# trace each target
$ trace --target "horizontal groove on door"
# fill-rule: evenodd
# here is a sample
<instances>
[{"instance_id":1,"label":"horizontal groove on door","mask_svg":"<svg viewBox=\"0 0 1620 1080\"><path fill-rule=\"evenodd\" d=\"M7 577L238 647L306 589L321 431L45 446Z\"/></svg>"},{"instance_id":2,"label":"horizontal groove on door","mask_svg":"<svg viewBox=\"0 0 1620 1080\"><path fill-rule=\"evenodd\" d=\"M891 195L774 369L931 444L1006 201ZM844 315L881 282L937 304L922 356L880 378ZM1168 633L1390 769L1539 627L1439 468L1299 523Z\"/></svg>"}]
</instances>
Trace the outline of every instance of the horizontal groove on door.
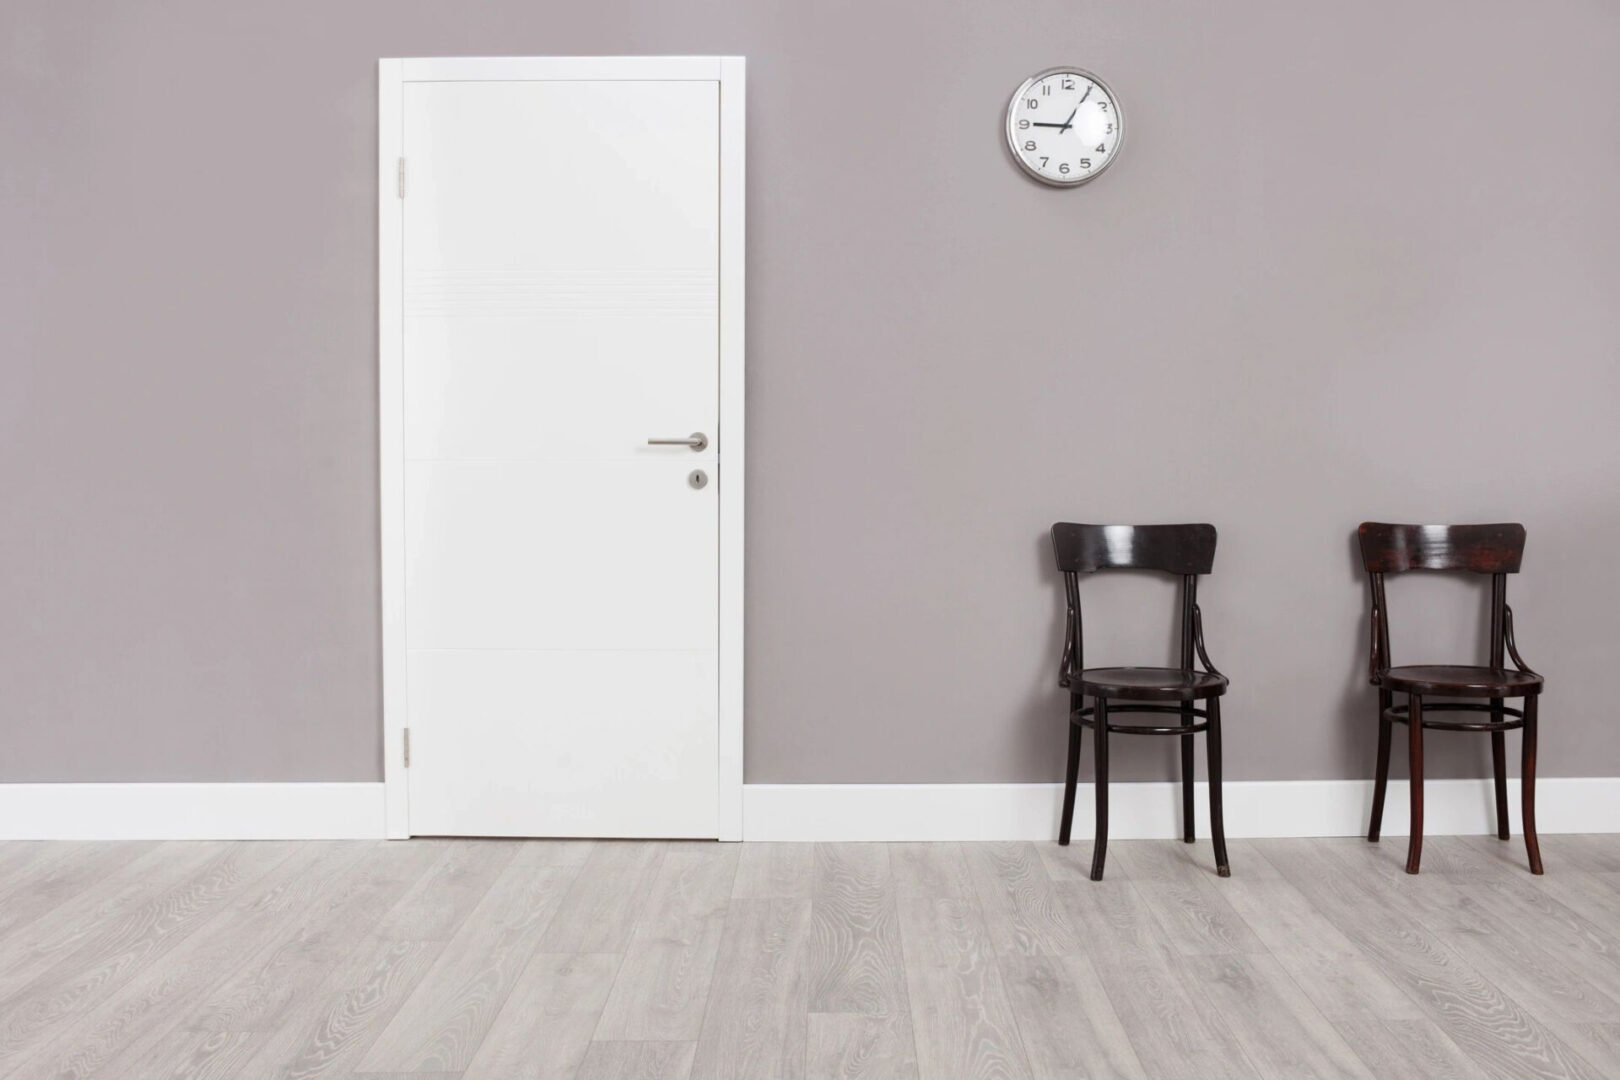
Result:
<instances>
[{"instance_id":1,"label":"horizontal groove on door","mask_svg":"<svg viewBox=\"0 0 1620 1080\"><path fill-rule=\"evenodd\" d=\"M601 315L655 317L661 316L714 318L718 310L718 272L713 268L621 268L601 270L418 270L407 272L404 281L404 313L406 317L508 317Z\"/></svg>"}]
</instances>

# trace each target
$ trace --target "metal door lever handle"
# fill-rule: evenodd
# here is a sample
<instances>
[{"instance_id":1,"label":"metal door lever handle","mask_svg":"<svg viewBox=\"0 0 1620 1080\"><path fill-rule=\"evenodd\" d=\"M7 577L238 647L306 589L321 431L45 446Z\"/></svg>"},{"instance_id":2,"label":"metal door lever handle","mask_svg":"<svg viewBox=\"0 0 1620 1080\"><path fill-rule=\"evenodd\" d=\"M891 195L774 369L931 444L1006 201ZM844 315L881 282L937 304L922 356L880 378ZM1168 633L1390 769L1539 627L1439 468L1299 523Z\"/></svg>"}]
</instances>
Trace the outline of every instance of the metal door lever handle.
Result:
<instances>
[{"instance_id":1,"label":"metal door lever handle","mask_svg":"<svg viewBox=\"0 0 1620 1080\"><path fill-rule=\"evenodd\" d=\"M685 446L696 452L700 452L706 449L710 443L707 438L702 432L695 432L687 438L651 438L647 440L648 445L672 445Z\"/></svg>"}]
</instances>

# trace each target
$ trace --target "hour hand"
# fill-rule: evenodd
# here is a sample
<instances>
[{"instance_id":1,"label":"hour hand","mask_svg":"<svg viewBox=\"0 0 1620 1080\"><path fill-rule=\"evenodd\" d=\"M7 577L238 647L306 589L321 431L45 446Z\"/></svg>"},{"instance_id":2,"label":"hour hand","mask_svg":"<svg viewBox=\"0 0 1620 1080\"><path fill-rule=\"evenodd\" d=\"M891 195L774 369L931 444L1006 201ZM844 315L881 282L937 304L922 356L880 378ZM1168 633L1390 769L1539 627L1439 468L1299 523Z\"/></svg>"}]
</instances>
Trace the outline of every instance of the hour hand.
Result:
<instances>
[{"instance_id":1,"label":"hour hand","mask_svg":"<svg viewBox=\"0 0 1620 1080\"><path fill-rule=\"evenodd\" d=\"M1075 115L1077 114L1079 105L1077 103L1076 107L1062 125L1058 125L1060 129L1066 131L1071 127Z\"/></svg>"},{"instance_id":2,"label":"hour hand","mask_svg":"<svg viewBox=\"0 0 1620 1080\"><path fill-rule=\"evenodd\" d=\"M1063 124L1036 122L1031 122L1031 126L1038 127L1042 127L1062 129L1066 129L1068 125L1067 121Z\"/></svg>"}]
</instances>

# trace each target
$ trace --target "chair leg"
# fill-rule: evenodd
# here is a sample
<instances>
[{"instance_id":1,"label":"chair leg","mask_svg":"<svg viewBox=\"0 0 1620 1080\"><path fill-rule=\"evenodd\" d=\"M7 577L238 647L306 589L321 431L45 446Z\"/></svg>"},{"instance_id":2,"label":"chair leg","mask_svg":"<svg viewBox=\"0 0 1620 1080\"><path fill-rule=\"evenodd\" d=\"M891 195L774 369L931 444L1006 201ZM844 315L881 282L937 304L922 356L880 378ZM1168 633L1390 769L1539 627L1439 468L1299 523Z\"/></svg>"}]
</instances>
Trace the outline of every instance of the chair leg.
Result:
<instances>
[{"instance_id":1,"label":"chair leg","mask_svg":"<svg viewBox=\"0 0 1620 1080\"><path fill-rule=\"evenodd\" d=\"M1230 870L1224 832L1222 785L1222 753L1219 698L1207 698L1208 727L1207 733L1208 777L1211 819L1210 823L1218 876L1230 877Z\"/></svg>"},{"instance_id":2,"label":"chair leg","mask_svg":"<svg viewBox=\"0 0 1620 1080\"><path fill-rule=\"evenodd\" d=\"M1183 816L1183 838L1186 843L1195 843L1194 807L1195 739L1191 733L1180 736ZM1181 706L1182 724L1190 727L1194 722L1193 705L1189 702Z\"/></svg>"},{"instance_id":3,"label":"chair leg","mask_svg":"<svg viewBox=\"0 0 1620 1080\"><path fill-rule=\"evenodd\" d=\"M1423 835L1423 748L1422 697L1412 693L1409 698L1408 728L1409 732L1410 833L1406 872L1410 874L1419 874Z\"/></svg>"},{"instance_id":4,"label":"chair leg","mask_svg":"<svg viewBox=\"0 0 1620 1080\"><path fill-rule=\"evenodd\" d=\"M1508 840L1508 739L1504 732L1490 732L1490 770L1497 780L1497 840ZM1490 723L1498 724L1508 717L1502 712L1502 698L1491 698L1490 703Z\"/></svg>"},{"instance_id":5,"label":"chair leg","mask_svg":"<svg viewBox=\"0 0 1620 1080\"><path fill-rule=\"evenodd\" d=\"M1108 714L1106 698L1094 698L1095 786L1096 805L1095 814L1095 836L1092 865L1090 875L1092 881L1102 881L1106 855L1108 820Z\"/></svg>"},{"instance_id":6,"label":"chair leg","mask_svg":"<svg viewBox=\"0 0 1620 1080\"><path fill-rule=\"evenodd\" d=\"M1060 845L1067 846L1070 842L1077 787L1078 771L1084 734L1084 727L1070 719L1066 776L1059 840ZM1071 714L1080 707L1078 696L1071 696Z\"/></svg>"},{"instance_id":7,"label":"chair leg","mask_svg":"<svg viewBox=\"0 0 1620 1080\"><path fill-rule=\"evenodd\" d=\"M1393 696L1389 691L1380 690L1378 696L1379 730L1374 793L1367 840L1374 843L1379 841L1387 787L1392 731L1392 723L1386 714L1393 703Z\"/></svg>"},{"instance_id":8,"label":"chair leg","mask_svg":"<svg viewBox=\"0 0 1620 1080\"><path fill-rule=\"evenodd\" d=\"M1544 874L1535 822L1535 778L1538 717L1538 696L1531 695L1524 698L1524 725L1522 731L1522 749L1521 782L1523 829L1531 872L1537 875Z\"/></svg>"}]
</instances>

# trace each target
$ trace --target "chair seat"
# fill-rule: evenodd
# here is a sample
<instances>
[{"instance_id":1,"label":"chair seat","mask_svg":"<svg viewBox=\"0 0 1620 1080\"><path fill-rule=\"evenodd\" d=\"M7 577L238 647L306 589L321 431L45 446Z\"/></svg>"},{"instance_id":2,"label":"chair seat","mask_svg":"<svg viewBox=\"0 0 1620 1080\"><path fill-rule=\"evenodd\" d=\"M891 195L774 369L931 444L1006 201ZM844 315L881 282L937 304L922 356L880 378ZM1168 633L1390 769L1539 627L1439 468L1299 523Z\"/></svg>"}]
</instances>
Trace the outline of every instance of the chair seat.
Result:
<instances>
[{"instance_id":1,"label":"chair seat","mask_svg":"<svg viewBox=\"0 0 1620 1080\"><path fill-rule=\"evenodd\" d=\"M1223 694L1229 682L1225 677L1200 671L1191 671L1175 668L1141 667L1086 668L1071 680L1071 688L1083 695L1113 699L1151 701L1177 701L1209 698Z\"/></svg>"},{"instance_id":2,"label":"chair seat","mask_svg":"<svg viewBox=\"0 0 1620 1080\"><path fill-rule=\"evenodd\" d=\"M1492 667L1459 665L1410 665L1388 668L1373 680L1377 686L1393 692L1426 695L1470 697L1520 697L1540 693L1543 683L1542 676L1531 673Z\"/></svg>"}]
</instances>

